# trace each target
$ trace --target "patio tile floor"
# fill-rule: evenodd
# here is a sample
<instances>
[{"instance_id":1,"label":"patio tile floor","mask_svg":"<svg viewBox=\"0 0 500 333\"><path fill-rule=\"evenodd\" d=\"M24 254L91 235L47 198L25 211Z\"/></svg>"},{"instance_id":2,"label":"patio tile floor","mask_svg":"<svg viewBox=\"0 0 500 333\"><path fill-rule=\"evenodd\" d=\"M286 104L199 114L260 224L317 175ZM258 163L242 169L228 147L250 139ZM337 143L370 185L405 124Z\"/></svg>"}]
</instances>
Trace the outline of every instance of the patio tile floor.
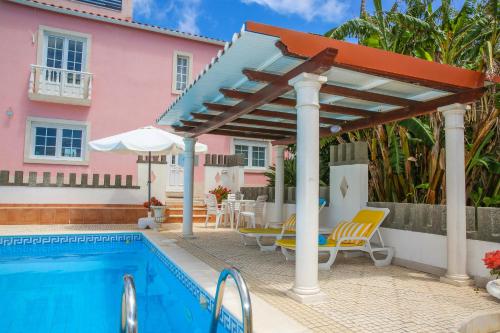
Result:
<instances>
[{"instance_id":1,"label":"patio tile floor","mask_svg":"<svg viewBox=\"0 0 500 333\"><path fill-rule=\"evenodd\" d=\"M170 237L177 237L178 245L219 271L225 265L233 265L241 270L252 291L315 332L454 332L463 321L477 311L500 309L500 303L488 295L484 289L477 289L470 287L457 287L441 283L437 276L392 265L387 267L376 268L368 257L338 257L331 271L320 271L320 288L330 297L326 302L310 305L299 304L283 294L293 286L295 266L293 262L286 262L281 252L260 252L257 246L243 246L240 237L233 230L206 228L195 225L196 238L187 240L180 238L179 226L168 226L162 233Z\"/></svg>"},{"instance_id":2,"label":"patio tile floor","mask_svg":"<svg viewBox=\"0 0 500 333\"><path fill-rule=\"evenodd\" d=\"M467 318L478 311L499 309L500 303L488 295L485 290L468 287L461 288L439 282L439 277L397 266L376 268L368 258L362 257L346 258L339 256L331 271L320 271L320 287L330 297L326 302L310 305L299 304L284 294L293 285L294 275L294 263L286 262L280 252L260 252L256 246L243 246L240 238L233 230L206 228L200 225L195 225L196 238L187 240L180 237L181 224L167 224L160 233L167 238L176 238L178 245L215 269L220 270L227 265L233 265L240 269L252 292L295 319L314 332L455 332L458 326ZM74 233L113 230L137 230L135 225L61 225L39 226L29 226L0 226L0 235L11 234L27 234L61 232Z\"/></svg>"}]
</instances>

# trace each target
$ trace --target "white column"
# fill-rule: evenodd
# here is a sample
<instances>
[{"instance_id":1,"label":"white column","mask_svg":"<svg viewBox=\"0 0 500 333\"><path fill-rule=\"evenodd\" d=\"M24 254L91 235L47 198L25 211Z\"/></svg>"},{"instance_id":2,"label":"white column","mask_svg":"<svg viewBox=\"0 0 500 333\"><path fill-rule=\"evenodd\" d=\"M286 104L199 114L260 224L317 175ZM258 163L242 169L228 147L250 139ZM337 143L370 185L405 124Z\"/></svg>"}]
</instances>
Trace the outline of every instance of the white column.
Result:
<instances>
[{"instance_id":1,"label":"white column","mask_svg":"<svg viewBox=\"0 0 500 333\"><path fill-rule=\"evenodd\" d=\"M448 106L437 108L445 116L446 169L447 234L447 274L440 279L445 282L460 286L463 285L469 285L472 281L467 274L466 268L467 264L466 220L465 168L464 148L464 115L466 110L465 105L456 103Z\"/></svg>"},{"instance_id":2,"label":"white column","mask_svg":"<svg viewBox=\"0 0 500 333\"><path fill-rule=\"evenodd\" d=\"M297 167L296 210L297 221L296 230L296 261L295 282L293 288L288 294L293 298L304 303L318 302L326 296L320 292L318 280L318 223L319 169L319 92L321 85L327 81L327 77L306 73L302 73L288 82L295 87L297 103L296 107L297 111Z\"/></svg>"},{"instance_id":3,"label":"white column","mask_svg":"<svg viewBox=\"0 0 500 333\"><path fill-rule=\"evenodd\" d=\"M183 154L184 160L184 183L183 206L183 217L182 234L184 238L189 238L193 237L193 223L192 219L193 215L193 205L194 163L194 149L197 138L190 138L186 137L184 140L185 149Z\"/></svg>"},{"instance_id":4,"label":"white column","mask_svg":"<svg viewBox=\"0 0 500 333\"><path fill-rule=\"evenodd\" d=\"M284 221L283 214L285 184L284 183L284 152L287 146L279 145L275 147L276 156L275 154L275 218L276 223L281 223Z\"/></svg>"}]
</instances>

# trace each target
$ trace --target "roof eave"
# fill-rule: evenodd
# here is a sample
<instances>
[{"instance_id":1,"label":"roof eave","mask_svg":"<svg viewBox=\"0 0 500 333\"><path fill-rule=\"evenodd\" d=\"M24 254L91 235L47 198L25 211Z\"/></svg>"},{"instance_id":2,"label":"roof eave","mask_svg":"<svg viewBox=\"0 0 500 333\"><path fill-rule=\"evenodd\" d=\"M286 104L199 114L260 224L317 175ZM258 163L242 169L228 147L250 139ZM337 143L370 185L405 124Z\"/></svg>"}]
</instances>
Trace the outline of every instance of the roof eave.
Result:
<instances>
[{"instance_id":1,"label":"roof eave","mask_svg":"<svg viewBox=\"0 0 500 333\"><path fill-rule=\"evenodd\" d=\"M206 37L193 35L168 29L136 22L132 21L122 20L91 13L88 13L70 9L64 8L42 3L36 2L29 0L6 0L10 2L44 10L83 18L91 20L109 23L136 29L158 33L169 36L191 40L219 46L224 46L226 42L219 40L213 39Z\"/></svg>"}]
</instances>

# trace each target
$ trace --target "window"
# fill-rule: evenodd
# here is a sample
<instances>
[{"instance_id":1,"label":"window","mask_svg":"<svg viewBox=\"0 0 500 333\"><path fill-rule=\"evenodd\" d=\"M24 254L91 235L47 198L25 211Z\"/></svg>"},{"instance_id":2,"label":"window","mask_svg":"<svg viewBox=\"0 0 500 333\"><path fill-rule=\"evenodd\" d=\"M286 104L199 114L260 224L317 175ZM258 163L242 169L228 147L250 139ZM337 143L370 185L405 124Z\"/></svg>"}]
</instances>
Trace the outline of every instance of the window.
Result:
<instances>
[{"instance_id":1,"label":"window","mask_svg":"<svg viewBox=\"0 0 500 333\"><path fill-rule=\"evenodd\" d=\"M82 122L62 120L38 118L28 118L26 132L25 162L42 163L49 161L53 164L57 162L62 164L76 162L86 162L87 158L86 153L86 139L88 136L88 125Z\"/></svg>"},{"instance_id":2,"label":"window","mask_svg":"<svg viewBox=\"0 0 500 333\"><path fill-rule=\"evenodd\" d=\"M86 49L85 45L87 41L83 38L63 35L49 31L45 31L45 38L44 65L47 67L63 69L74 71L84 71L84 61Z\"/></svg>"},{"instance_id":3,"label":"window","mask_svg":"<svg viewBox=\"0 0 500 333\"><path fill-rule=\"evenodd\" d=\"M35 128L35 140L34 155L39 156L56 156L56 138L57 128L39 126Z\"/></svg>"},{"instance_id":4,"label":"window","mask_svg":"<svg viewBox=\"0 0 500 333\"><path fill-rule=\"evenodd\" d=\"M122 0L77 0L77 1L90 4L96 6L102 7L118 11L121 11L122 7Z\"/></svg>"},{"instance_id":5,"label":"window","mask_svg":"<svg viewBox=\"0 0 500 333\"><path fill-rule=\"evenodd\" d=\"M82 139L83 129L72 129L62 128L62 133L61 156L66 157L81 157L82 145Z\"/></svg>"},{"instance_id":6,"label":"window","mask_svg":"<svg viewBox=\"0 0 500 333\"><path fill-rule=\"evenodd\" d=\"M177 58L177 67L176 86L176 90L181 91L182 91L186 88L188 80L189 61L188 57L178 55Z\"/></svg>"},{"instance_id":7,"label":"window","mask_svg":"<svg viewBox=\"0 0 500 333\"><path fill-rule=\"evenodd\" d=\"M235 140L234 145L234 154L240 154L244 156L244 162L245 166L252 168L267 168L267 148L268 144L266 142L256 141L239 140Z\"/></svg>"},{"instance_id":8,"label":"window","mask_svg":"<svg viewBox=\"0 0 500 333\"><path fill-rule=\"evenodd\" d=\"M248 160L249 162L248 150L249 152L249 146L245 145L241 145L237 144L239 145L235 145L235 154L242 155L244 155L244 163L247 167L249 165Z\"/></svg>"},{"instance_id":9,"label":"window","mask_svg":"<svg viewBox=\"0 0 500 333\"><path fill-rule=\"evenodd\" d=\"M191 80L192 66L192 55L188 53L180 52L174 52L173 65L173 80L172 89L174 93L181 93L189 84Z\"/></svg>"}]
</instances>

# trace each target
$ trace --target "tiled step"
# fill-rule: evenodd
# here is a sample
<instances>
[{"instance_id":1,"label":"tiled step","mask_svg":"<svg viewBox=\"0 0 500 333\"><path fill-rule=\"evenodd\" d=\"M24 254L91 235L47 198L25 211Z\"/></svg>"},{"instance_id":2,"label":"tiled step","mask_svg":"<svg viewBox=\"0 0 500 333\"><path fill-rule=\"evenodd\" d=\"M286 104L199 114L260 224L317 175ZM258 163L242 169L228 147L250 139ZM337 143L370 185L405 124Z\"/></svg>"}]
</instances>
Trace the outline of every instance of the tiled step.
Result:
<instances>
[{"instance_id":1,"label":"tiled step","mask_svg":"<svg viewBox=\"0 0 500 333\"><path fill-rule=\"evenodd\" d=\"M169 215L166 219L166 223L182 223L183 218L183 214L176 214L174 215ZM206 219L206 215L193 215L193 223L204 223ZM213 215L209 217L209 222L215 222L215 215L214 217Z\"/></svg>"},{"instance_id":2,"label":"tiled step","mask_svg":"<svg viewBox=\"0 0 500 333\"><path fill-rule=\"evenodd\" d=\"M183 208L182 203L174 206L166 206L168 207L165 212L166 216L166 223L181 223L183 218ZM193 210L193 223L204 223L206 219L206 215L207 211L205 205L201 205L197 204L199 205L194 205ZM215 222L215 217L210 215L209 222Z\"/></svg>"}]
</instances>

